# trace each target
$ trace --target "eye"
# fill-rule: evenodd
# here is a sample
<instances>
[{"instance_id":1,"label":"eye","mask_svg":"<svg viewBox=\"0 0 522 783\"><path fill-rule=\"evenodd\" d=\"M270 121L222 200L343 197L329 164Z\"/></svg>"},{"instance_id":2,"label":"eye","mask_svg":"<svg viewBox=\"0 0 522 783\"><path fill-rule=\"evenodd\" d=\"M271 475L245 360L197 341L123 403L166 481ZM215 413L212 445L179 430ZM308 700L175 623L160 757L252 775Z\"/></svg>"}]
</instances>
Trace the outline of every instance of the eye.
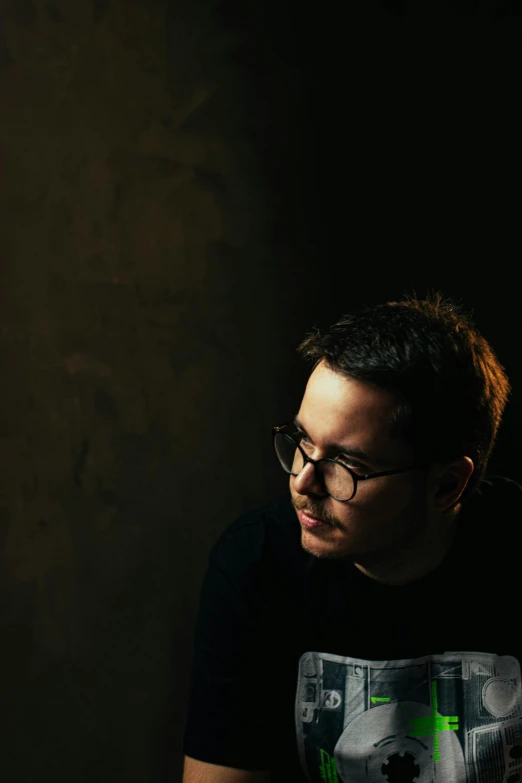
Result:
<instances>
[{"instance_id":1,"label":"eye","mask_svg":"<svg viewBox=\"0 0 522 783\"><path fill-rule=\"evenodd\" d=\"M301 431L297 431L294 435L295 438L299 444L304 450L307 454L311 454L313 451L313 445L310 439L306 434Z\"/></svg>"},{"instance_id":2,"label":"eye","mask_svg":"<svg viewBox=\"0 0 522 783\"><path fill-rule=\"evenodd\" d=\"M351 469L358 475L364 475L370 471L363 465L352 459L347 456L339 455L336 459L340 462L347 467Z\"/></svg>"}]
</instances>

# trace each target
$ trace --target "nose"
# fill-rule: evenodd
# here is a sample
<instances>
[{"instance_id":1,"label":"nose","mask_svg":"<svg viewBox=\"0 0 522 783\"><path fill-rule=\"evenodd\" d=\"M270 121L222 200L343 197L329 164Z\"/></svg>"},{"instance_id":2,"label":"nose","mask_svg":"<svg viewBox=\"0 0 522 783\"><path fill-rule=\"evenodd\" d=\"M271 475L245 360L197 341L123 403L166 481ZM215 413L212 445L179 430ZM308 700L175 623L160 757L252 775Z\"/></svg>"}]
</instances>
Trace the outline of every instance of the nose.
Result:
<instances>
[{"instance_id":1,"label":"nose","mask_svg":"<svg viewBox=\"0 0 522 783\"><path fill-rule=\"evenodd\" d=\"M311 462L307 462L298 475L294 477L294 488L299 494L306 495L310 494L319 495L324 495L326 494L322 483L319 478L318 473L314 466Z\"/></svg>"}]
</instances>

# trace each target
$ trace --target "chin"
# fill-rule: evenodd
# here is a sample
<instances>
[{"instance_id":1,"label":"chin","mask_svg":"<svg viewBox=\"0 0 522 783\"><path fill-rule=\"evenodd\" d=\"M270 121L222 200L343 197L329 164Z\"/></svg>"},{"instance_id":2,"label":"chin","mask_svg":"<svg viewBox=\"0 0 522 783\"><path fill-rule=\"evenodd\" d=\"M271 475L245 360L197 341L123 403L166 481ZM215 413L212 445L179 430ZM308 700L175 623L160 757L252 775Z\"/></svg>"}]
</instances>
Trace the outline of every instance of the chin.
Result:
<instances>
[{"instance_id":1,"label":"chin","mask_svg":"<svg viewBox=\"0 0 522 783\"><path fill-rule=\"evenodd\" d=\"M319 559L341 560L354 561L355 555L348 549L343 549L338 542L330 542L313 537L313 532L304 530L301 537L301 543L303 550Z\"/></svg>"}]
</instances>

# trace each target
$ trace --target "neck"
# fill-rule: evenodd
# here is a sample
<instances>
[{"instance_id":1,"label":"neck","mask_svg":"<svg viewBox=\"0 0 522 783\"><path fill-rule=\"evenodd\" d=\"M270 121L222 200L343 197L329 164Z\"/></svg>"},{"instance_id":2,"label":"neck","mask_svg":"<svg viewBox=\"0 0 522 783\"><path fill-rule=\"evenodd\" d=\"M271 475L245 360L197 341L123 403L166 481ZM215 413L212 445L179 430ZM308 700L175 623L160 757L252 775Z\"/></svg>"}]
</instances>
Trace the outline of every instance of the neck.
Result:
<instances>
[{"instance_id":1,"label":"neck","mask_svg":"<svg viewBox=\"0 0 522 783\"><path fill-rule=\"evenodd\" d=\"M460 507L440 516L435 525L426 525L420 535L392 550L387 550L358 558L354 565L367 576L381 583L391 585L403 585L420 579L432 572L442 563L451 548L456 532L455 522L459 515Z\"/></svg>"}]
</instances>

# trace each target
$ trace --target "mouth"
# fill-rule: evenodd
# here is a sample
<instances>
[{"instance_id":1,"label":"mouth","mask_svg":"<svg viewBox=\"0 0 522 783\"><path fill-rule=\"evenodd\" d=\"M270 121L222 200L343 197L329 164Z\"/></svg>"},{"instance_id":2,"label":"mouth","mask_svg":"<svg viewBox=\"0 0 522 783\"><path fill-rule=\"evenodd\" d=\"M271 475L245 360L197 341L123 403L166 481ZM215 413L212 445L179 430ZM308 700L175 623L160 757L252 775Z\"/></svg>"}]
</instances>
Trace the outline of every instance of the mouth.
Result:
<instances>
[{"instance_id":1,"label":"mouth","mask_svg":"<svg viewBox=\"0 0 522 783\"><path fill-rule=\"evenodd\" d=\"M312 529L321 527L325 527L329 524L324 521L316 518L303 511L298 512L299 519L302 525L308 529Z\"/></svg>"}]
</instances>

